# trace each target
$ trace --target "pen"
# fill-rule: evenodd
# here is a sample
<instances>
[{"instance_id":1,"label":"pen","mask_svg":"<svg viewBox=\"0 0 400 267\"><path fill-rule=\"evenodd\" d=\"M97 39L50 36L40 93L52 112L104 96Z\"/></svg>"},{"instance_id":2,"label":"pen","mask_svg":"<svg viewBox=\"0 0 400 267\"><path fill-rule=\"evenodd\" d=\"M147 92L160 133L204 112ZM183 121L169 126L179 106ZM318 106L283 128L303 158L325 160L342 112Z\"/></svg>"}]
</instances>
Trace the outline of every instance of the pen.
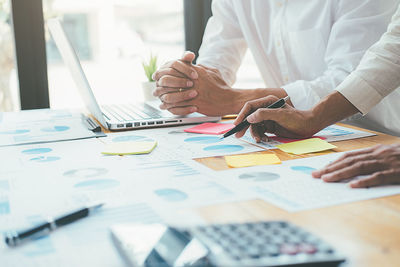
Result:
<instances>
[{"instance_id":1,"label":"pen","mask_svg":"<svg viewBox=\"0 0 400 267\"><path fill-rule=\"evenodd\" d=\"M32 238L40 236L45 235L59 227L66 225L83 218L88 216L95 210L103 206L105 204L98 204L92 206L83 208L78 210L46 222L29 229L18 232L11 232L6 234L5 241L7 245L13 247L18 245L24 241L28 239L32 239Z\"/></svg>"},{"instance_id":2,"label":"pen","mask_svg":"<svg viewBox=\"0 0 400 267\"><path fill-rule=\"evenodd\" d=\"M242 130L251 124L245 119L240 123L234 127L234 128L227 132L223 135L222 139L234 134ZM266 108L275 109L283 107L289 99L289 96L284 97L286 98L282 98L273 103L266 107Z\"/></svg>"}]
</instances>

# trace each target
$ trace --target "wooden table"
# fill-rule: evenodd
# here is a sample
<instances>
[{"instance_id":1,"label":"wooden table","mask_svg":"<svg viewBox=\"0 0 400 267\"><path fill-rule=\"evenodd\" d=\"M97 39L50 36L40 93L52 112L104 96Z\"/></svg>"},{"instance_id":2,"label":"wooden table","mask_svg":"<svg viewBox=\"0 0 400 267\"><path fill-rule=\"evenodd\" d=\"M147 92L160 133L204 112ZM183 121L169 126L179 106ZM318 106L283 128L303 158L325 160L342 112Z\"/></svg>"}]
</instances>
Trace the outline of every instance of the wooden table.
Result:
<instances>
[{"instance_id":1,"label":"wooden table","mask_svg":"<svg viewBox=\"0 0 400 267\"><path fill-rule=\"evenodd\" d=\"M213 223L240 222L267 220L287 220L299 225L323 238L347 256L349 266L379 266L383 267L390 266L400 266L400 195L378 199L362 201L319 209L290 213L265 202L261 200L255 200L243 202L228 203L199 208L195 211L208 222ZM335 142L337 152L346 151L368 147L378 144L387 144L400 143L400 138L380 133L370 131L378 135L354 140ZM222 156L209 158L196 159L201 163L215 170L229 169ZM257 153L276 153L282 161L325 154L327 153L316 153L298 156L288 154L277 149ZM368 131L348 125L338 124L339 125L361 130Z\"/></svg>"},{"instance_id":2,"label":"wooden table","mask_svg":"<svg viewBox=\"0 0 400 267\"><path fill-rule=\"evenodd\" d=\"M196 211L207 221L213 223L254 221L265 220L288 220L316 234L333 245L347 256L349 266L400 266L400 195L378 199L355 202L331 207L292 213L283 210L261 200L256 200L237 203L230 203L201 208ZM368 147L378 144L385 144L400 143L400 138L375 132L369 131L378 134L375 136L347 141L335 142L337 152L346 151ZM198 161L215 170L221 170L229 168L222 157L199 159ZM308 157L322 154L318 153L299 156L290 155L279 150L271 150L283 160L289 160L302 157ZM353 126L338 124L343 126L364 130ZM267 151L258 153L272 153Z\"/></svg>"}]
</instances>

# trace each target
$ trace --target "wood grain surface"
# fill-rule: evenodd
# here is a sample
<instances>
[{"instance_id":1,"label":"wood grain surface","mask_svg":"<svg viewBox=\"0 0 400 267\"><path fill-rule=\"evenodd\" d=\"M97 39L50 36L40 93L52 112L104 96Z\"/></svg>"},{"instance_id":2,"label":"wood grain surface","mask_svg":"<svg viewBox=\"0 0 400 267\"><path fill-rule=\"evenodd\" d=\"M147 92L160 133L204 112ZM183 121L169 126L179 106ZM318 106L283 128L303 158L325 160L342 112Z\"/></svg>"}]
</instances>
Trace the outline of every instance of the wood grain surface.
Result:
<instances>
[{"instance_id":1,"label":"wood grain surface","mask_svg":"<svg viewBox=\"0 0 400 267\"><path fill-rule=\"evenodd\" d=\"M290 213L265 202L261 200L221 204L199 208L194 211L208 222L213 223L260 221L261 220L288 220L316 234L330 243L348 258L346 266L377 266L381 267L392 266L400 266L400 195L395 196L357 202L313 210ZM339 148L329 152L308 154L299 156L288 154L277 149L265 151L256 153L275 153L282 160L289 160L299 158L310 157L330 153L346 151L369 147L379 144L385 144L400 143L400 138L380 133L369 131L378 134L375 136L333 143ZM223 170L228 168L223 157L213 157L211 158L195 159L199 162L215 170ZM346 127L367 131L350 125L337 124Z\"/></svg>"}]
</instances>

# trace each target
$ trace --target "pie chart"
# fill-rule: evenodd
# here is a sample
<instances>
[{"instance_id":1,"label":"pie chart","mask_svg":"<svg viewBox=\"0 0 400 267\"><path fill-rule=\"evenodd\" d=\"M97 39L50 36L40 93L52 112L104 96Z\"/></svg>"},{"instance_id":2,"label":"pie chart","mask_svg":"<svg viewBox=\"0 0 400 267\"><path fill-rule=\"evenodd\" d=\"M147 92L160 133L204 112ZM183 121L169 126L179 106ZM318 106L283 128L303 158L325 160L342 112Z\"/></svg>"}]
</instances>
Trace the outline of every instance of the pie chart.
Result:
<instances>
[{"instance_id":1,"label":"pie chart","mask_svg":"<svg viewBox=\"0 0 400 267\"><path fill-rule=\"evenodd\" d=\"M69 177L94 177L102 175L108 173L108 170L105 168L84 168L80 169L74 169L64 172L63 175Z\"/></svg>"},{"instance_id":2,"label":"pie chart","mask_svg":"<svg viewBox=\"0 0 400 267\"><path fill-rule=\"evenodd\" d=\"M248 173L244 173L240 175L239 174L239 179L246 179L258 182L271 181L276 180L280 178L280 175L276 173L268 172L250 172Z\"/></svg>"},{"instance_id":3,"label":"pie chart","mask_svg":"<svg viewBox=\"0 0 400 267\"><path fill-rule=\"evenodd\" d=\"M17 134L22 134L30 132L30 130L24 129L19 129L17 130L1 131L0 130L0 134L8 134L12 135Z\"/></svg>"},{"instance_id":4,"label":"pie chart","mask_svg":"<svg viewBox=\"0 0 400 267\"><path fill-rule=\"evenodd\" d=\"M41 131L46 132L61 132L69 130L71 128L68 126L52 126L54 127L50 127L42 128Z\"/></svg>"},{"instance_id":5,"label":"pie chart","mask_svg":"<svg viewBox=\"0 0 400 267\"><path fill-rule=\"evenodd\" d=\"M112 179L96 179L94 180L89 180L78 183L74 185L74 188L86 190L104 190L113 188L119 186L119 181Z\"/></svg>"},{"instance_id":6,"label":"pie chart","mask_svg":"<svg viewBox=\"0 0 400 267\"><path fill-rule=\"evenodd\" d=\"M56 161L61 159L60 157L52 156L40 156L38 157L37 157L30 159L30 161L39 162L41 163L50 162Z\"/></svg>"},{"instance_id":7,"label":"pie chart","mask_svg":"<svg viewBox=\"0 0 400 267\"><path fill-rule=\"evenodd\" d=\"M205 151L226 152L227 153L236 152L240 151L244 149L244 147L240 145L216 145L212 146L208 146L202 149Z\"/></svg>"},{"instance_id":8,"label":"pie chart","mask_svg":"<svg viewBox=\"0 0 400 267\"><path fill-rule=\"evenodd\" d=\"M23 150L22 153L27 154L40 154L47 153L52 151L52 149L48 148L33 148L35 149L31 149Z\"/></svg>"},{"instance_id":9,"label":"pie chart","mask_svg":"<svg viewBox=\"0 0 400 267\"><path fill-rule=\"evenodd\" d=\"M311 167L305 166L292 166L291 168L292 170L302 172L306 174L311 174L312 172L316 170L316 169Z\"/></svg>"},{"instance_id":10,"label":"pie chart","mask_svg":"<svg viewBox=\"0 0 400 267\"><path fill-rule=\"evenodd\" d=\"M154 191L155 194L164 200L168 202L177 202L186 200L188 197L189 196L185 193L179 190L169 188L165 188L163 189L159 189Z\"/></svg>"}]
</instances>

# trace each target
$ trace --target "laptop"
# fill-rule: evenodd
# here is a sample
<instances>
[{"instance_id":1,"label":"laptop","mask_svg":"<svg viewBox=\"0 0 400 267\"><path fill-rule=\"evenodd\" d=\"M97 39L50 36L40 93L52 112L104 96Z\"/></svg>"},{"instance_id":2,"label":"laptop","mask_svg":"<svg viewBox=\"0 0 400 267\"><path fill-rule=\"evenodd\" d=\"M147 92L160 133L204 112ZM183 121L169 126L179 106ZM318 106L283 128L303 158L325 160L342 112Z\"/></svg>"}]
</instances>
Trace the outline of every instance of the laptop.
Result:
<instances>
[{"instance_id":1,"label":"laptop","mask_svg":"<svg viewBox=\"0 0 400 267\"><path fill-rule=\"evenodd\" d=\"M135 129L167 126L219 121L221 117L211 117L196 113L185 116L176 116L166 111L158 109L159 101L153 101L140 103L126 104L100 105L97 102L75 51L66 35L62 25L59 19L49 19L47 23L49 30L54 41L77 86L85 105L88 110L104 128L111 130L120 130Z\"/></svg>"}]
</instances>

